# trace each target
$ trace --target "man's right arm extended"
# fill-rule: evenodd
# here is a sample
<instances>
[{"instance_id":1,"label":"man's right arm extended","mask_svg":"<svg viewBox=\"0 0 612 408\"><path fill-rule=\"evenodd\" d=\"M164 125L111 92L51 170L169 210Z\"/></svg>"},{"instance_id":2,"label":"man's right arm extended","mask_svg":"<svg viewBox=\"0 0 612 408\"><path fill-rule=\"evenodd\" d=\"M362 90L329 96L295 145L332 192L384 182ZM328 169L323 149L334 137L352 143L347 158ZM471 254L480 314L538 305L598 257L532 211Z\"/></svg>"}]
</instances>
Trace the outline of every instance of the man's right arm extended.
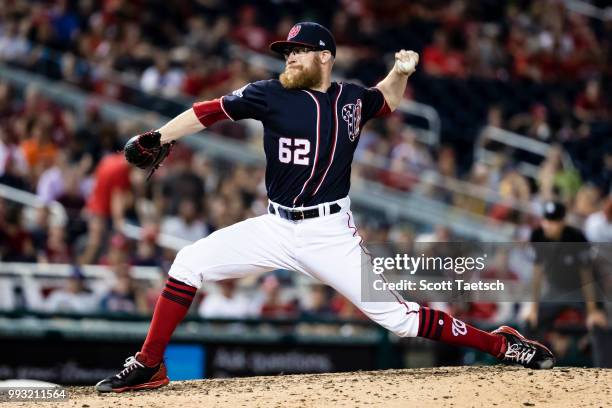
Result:
<instances>
[{"instance_id":1,"label":"man's right arm extended","mask_svg":"<svg viewBox=\"0 0 612 408\"><path fill-rule=\"evenodd\" d=\"M160 144L168 143L190 134L194 134L220 120L226 119L230 118L223 110L221 99L215 99L215 100L196 103L189 109L180 114L157 130L161 133Z\"/></svg>"}]
</instances>

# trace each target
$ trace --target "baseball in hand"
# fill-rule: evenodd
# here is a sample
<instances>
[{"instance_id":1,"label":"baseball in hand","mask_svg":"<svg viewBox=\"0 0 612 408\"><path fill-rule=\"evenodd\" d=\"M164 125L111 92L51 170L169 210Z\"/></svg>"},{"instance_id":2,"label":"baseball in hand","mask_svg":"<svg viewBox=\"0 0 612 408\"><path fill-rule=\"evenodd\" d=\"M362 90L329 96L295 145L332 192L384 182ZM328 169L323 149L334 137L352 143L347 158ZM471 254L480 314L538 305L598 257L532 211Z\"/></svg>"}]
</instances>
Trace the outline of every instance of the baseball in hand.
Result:
<instances>
[{"instance_id":1,"label":"baseball in hand","mask_svg":"<svg viewBox=\"0 0 612 408\"><path fill-rule=\"evenodd\" d=\"M414 72L419 60L419 56L417 52L411 51L402 50L394 54L396 60L395 64L395 68L400 74L409 75Z\"/></svg>"}]
</instances>

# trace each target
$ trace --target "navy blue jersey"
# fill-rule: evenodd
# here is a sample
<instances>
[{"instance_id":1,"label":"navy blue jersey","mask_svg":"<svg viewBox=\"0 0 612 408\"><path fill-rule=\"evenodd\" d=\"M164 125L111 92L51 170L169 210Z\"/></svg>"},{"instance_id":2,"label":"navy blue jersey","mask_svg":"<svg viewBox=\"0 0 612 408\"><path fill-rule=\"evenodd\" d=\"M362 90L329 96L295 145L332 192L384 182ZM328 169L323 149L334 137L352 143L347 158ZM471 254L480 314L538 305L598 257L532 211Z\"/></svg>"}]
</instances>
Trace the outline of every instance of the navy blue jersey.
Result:
<instances>
[{"instance_id":1,"label":"navy blue jersey","mask_svg":"<svg viewBox=\"0 0 612 408\"><path fill-rule=\"evenodd\" d=\"M264 148L267 161L266 172L266 186L270 200L287 207L311 206L340 199L348 195L350 184L351 165L361 129L369 119L388 111L383 95L377 88L367 88L347 83L332 83L327 92L309 90L286 90L278 80L266 80L252 83L221 98L221 105L226 115L235 120L250 118L261 121L264 127Z\"/></svg>"}]
</instances>

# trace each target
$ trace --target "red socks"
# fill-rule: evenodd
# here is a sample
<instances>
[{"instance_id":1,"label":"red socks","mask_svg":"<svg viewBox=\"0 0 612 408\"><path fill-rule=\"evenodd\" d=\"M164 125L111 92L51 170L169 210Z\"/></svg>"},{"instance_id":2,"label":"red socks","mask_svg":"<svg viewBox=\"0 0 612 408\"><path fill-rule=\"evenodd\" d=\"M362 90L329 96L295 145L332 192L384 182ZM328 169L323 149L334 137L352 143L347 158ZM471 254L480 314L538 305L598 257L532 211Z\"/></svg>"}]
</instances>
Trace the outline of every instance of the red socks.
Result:
<instances>
[{"instance_id":1,"label":"red socks","mask_svg":"<svg viewBox=\"0 0 612 408\"><path fill-rule=\"evenodd\" d=\"M439 341L457 346L464 346L474 348L488 353L496 357L500 356L505 346L505 344L503 336L491 334L478 329L461 321L456 319L442 311L421 307L419 313L420 322L417 336Z\"/></svg>"},{"instance_id":2,"label":"red socks","mask_svg":"<svg viewBox=\"0 0 612 408\"><path fill-rule=\"evenodd\" d=\"M174 331L178 325L185 317L193 300L197 289L170 277L157 302L147 337L141 350L138 354L138 360L148 366L155 366L161 362L166 348ZM503 336L487 333L452 317L444 312L425 307L421 307L419 311L420 322L418 332L418 336L458 346L464 346L474 348L497 357L502 354L505 344Z\"/></svg>"},{"instance_id":3,"label":"red socks","mask_svg":"<svg viewBox=\"0 0 612 408\"><path fill-rule=\"evenodd\" d=\"M167 281L165 287L157 301L148 334L141 350L137 356L138 361L147 366L155 366L161 362L167 345L174 331L178 325L185 317L194 298L197 288L190 286L170 277Z\"/></svg>"}]
</instances>

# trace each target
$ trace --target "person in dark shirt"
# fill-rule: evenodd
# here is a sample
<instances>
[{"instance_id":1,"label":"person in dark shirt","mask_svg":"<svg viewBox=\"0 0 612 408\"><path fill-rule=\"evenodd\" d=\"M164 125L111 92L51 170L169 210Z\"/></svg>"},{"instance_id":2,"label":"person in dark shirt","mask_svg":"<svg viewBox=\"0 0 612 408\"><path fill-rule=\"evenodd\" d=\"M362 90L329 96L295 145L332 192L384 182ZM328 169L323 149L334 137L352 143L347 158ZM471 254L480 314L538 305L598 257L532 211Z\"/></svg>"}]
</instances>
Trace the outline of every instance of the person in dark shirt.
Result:
<instances>
[{"instance_id":1,"label":"person in dark shirt","mask_svg":"<svg viewBox=\"0 0 612 408\"><path fill-rule=\"evenodd\" d=\"M533 244L535 255L533 283L533 301L530 312L527 317L527 323L532 329L546 327L553 323L561 313L569 309L577 310L586 316L586 326L590 329L596 326L604 328L607 324L607 319L603 311L599 309L596 302L595 281L590 258L589 244L582 231L565 223L565 206L557 202L551 201L544 204L544 211L541 226L532 231L530 240ZM549 289L543 294L541 288L545 278Z\"/></svg>"}]
</instances>

